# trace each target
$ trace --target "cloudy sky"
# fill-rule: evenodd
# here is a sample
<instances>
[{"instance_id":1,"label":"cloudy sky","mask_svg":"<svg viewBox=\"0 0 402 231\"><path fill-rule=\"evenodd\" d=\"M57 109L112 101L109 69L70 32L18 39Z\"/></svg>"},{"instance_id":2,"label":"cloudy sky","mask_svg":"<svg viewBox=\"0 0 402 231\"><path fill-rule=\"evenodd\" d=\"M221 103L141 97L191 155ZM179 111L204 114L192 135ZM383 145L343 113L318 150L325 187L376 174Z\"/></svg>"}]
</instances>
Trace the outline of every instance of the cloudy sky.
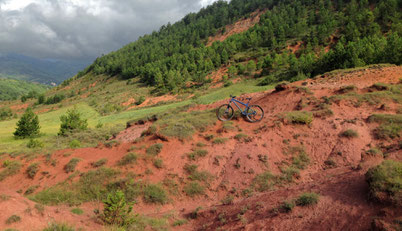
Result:
<instances>
[{"instance_id":1,"label":"cloudy sky","mask_svg":"<svg viewBox=\"0 0 402 231\"><path fill-rule=\"evenodd\" d=\"M75 59L92 60L96 57L118 49L124 45L135 40L140 36L158 29L161 25L179 20L189 12L196 12L216 0L0 0L0 53L17 53L40 58Z\"/></svg>"}]
</instances>

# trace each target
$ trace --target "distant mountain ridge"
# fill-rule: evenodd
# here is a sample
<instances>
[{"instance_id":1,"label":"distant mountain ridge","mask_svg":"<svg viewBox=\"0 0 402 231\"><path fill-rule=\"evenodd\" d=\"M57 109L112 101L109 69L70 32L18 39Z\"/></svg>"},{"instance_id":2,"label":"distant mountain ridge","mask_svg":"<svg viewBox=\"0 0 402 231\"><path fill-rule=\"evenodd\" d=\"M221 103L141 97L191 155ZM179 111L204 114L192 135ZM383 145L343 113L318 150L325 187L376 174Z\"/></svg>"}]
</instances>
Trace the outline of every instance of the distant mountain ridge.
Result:
<instances>
[{"instance_id":1,"label":"distant mountain ridge","mask_svg":"<svg viewBox=\"0 0 402 231\"><path fill-rule=\"evenodd\" d=\"M62 60L40 59L23 55L17 54L0 54L0 77L14 79L23 80L31 82L35 82L49 85L54 84L58 84L71 77L75 75L79 71L86 67L90 63L85 61L66 61Z\"/></svg>"}]
</instances>

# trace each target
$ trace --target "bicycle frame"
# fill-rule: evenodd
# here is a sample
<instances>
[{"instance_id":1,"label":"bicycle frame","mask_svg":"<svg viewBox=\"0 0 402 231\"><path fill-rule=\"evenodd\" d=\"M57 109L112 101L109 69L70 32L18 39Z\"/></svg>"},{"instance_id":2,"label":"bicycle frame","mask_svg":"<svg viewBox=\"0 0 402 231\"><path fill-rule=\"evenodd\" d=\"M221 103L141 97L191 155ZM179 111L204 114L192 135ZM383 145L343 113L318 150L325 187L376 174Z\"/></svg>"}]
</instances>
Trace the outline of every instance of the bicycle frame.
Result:
<instances>
[{"instance_id":1,"label":"bicycle frame","mask_svg":"<svg viewBox=\"0 0 402 231\"><path fill-rule=\"evenodd\" d=\"M246 104L240 101L235 99L236 98L232 98L229 103L230 106L232 102L233 102L236 107L241 111L241 113L245 115L247 111L248 107L249 109L249 105L250 99L249 102ZM246 107L244 110L244 112L241 108L237 103L238 103Z\"/></svg>"}]
</instances>

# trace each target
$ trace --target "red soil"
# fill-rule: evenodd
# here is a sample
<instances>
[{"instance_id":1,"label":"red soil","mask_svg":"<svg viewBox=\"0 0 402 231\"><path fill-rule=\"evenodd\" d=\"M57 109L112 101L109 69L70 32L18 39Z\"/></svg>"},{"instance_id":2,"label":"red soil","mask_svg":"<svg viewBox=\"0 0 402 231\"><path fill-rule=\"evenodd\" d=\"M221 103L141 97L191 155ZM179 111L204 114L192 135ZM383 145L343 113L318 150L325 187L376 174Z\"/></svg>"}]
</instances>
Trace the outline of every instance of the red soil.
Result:
<instances>
[{"instance_id":1,"label":"red soil","mask_svg":"<svg viewBox=\"0 0 402 231\"><path fill-rule=\"evenodd\" d=\"M92 210L100 206L100 203L85 203L79 207L85 209L85 215L72 215L69 208L64 206L46 207L44 218L35 211L31 214L23 212L28 206L33 207L33 202L15 192L19 190L25 191L30 185L39 185L39 191L63 181L70 176L63 171L64 166L73 156L82 159L75 170L86 172L92 168L91 163L102 158L108 158L108 167L116 167L116 163L127 153L132 146L138 147L135 151L140 157L135 165L119 168L124 173L136 173L143 181L157 183L166 178L173 179L178 183L179 191L178 195L171 195L169 204L155 206L143 202L140 197L134 207L134 212L158 217L168 213L174 213L181 217L185 217L197 207L202 206L198 219L194 220L183 226L174 227L178 230L215 230L219 228L227 230L368 230L374 217L381 217L387 220L402 216L402 211L385 208L381 205L367 201L367 185L364 179L364 175L368 168L380 163L384 158L368 156L365 152L371 147L391 145L398 141L380 141L373 138L372 131L377 125L373 123L367 123L367 117L374 113L396 113L398 104L392 101L382 102L387 104L386 109L380 109L380 105L361 104L357 107L351 100L342 100L329 106L334 115L326 117L316 117L310 125L294 125L278 117L280 113L297 110L304 103L304 111L314 111L322 96L329 97L336 94L340 87L355 84L358 93L366 93L368 87L377 82L397 83L402 75L402 67L373 67L364 70L334 73L291 84L291 88L280 92L269 91L246 95L253 97L253 103L261 105L266 113L264 119L259 123L252 124L242 119L233 121L233 129L222 132L222 123L218 122L213 126L206 128L205 132L194 135L191 139L182 141L172 138L163 141L157 136L146 137L138 143L132 144L150 124L132 126L118 135L116 139L122 143L116 147L106 148L101 145L96 148L87 148L57 151L52 156L59 162L55 167L45 164L45 157L40 157L34 160L23 160L24 166L19 174L7 178L0 183L0 194L11 195L11 200L0 202L0 228L17 228L21 230L44 228L50 220L63 221L91 230L99 230L100 226L94 220ZM273 174L281 174L280 168L286 162L291 162L291 155L286 153L290 146L303 146L311 160L306 169L302 170L294 183L283 184L270 191L255 194L249 198L242 197L242 191L251 187L253 179L259 174L269 169ZM188 177L182 168L187 163L199 165L198 169L207 171L215 177L207 187L205 195L193 198L186 196L183 189ZM282 201L295 198L303 192L315 192L321 195L319 204L309 207L297 207L290 213L275 214L272 209L279 206ZM162 159L164 167L160 169L154 168L152 158L147 157L145 149L154 143L163 143L163 150L157 157ZM197 142L206 143L207 156L195 161L188 160L186 154L196 149ZM45 175L39 174L33 179L28 179L25 173L27 166L33 162L40 162L40 172L49 172ZM340 137L339 134L346 129L355 129L360 136L351 139ZM211 134L216 137L229 138L224 144L214 144L203 137ZM21 222L7 226L4 221L14 213L22 217ZM402 160L402 149L388 150L389 158ZM190 110L212 109L228 100L224 100L210 105L200 105ZM233 204L223 206L220 201L228 195L232 195L234 199ZM234 139L235 134L246 133L250 138L247 142ZM326 160L332 160L337 166L327 166ZM297 87L305 84L311 93ZM0 162L10 157L2 155ZM267 156L267 163L262 162L263 156ZM244 207L243 215L239 214Z\"/></svg>"},{"instance_id":2,"label":"red soil","mask_svg":"<svg viewBox=\"0 0 402 231\"><path fill-rule=\"evenodd\" d=\"M226 26L225 31L222 35L222 31L218 32L215 36L209 38L208 41L207 46L212 46L213 42L226 40L227 38L235 34L238 34L244 32L248 30L260 21L260 16L266 12L265 10L263 11L259 11L259 10L253 13L252 13L250 17L238 21L234 24Z\"/></svg>"},{"instance_id":3,"label":"red soil","mask_svg":"<svg viewBox=\"0 0 402 231\"><path fill-rule=\"evenodd\" d=\"M127 101L121 104L123 105L121 106L128 107L127 110L130 110L135 108L139 108L156 104L158 103L170 101L176 99L176 96L172 95L164 95L162 96L154 97L150 97L145 100L141 105L135 105L136 99L132 98L131 98Z\"/></svg>"}]
</instances>

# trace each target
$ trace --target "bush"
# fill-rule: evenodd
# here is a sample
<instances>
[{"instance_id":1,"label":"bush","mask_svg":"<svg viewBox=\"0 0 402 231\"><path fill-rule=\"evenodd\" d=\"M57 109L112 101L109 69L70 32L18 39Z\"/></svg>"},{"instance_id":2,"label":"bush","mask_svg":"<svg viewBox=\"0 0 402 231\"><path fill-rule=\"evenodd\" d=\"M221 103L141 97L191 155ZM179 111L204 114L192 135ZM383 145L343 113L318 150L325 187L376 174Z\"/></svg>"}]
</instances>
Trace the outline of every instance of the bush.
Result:
<instances>
[{"instance_id":1,"label":"bush","mask_svg":"<svg viewBox=\"0 0 402 231\"><path fill-rule=\"evenodd\" d=\"M140 96L139 99L134 103L137 105L141 105L144 101L145 103L146 98L144 96Z\"/></svg>"},{"instance_id":2,"label":"bush","mask_svg":"<svg viewBox=\"0 0 402 231\"><path fill-rule=\"evenodd\" d=\"M205 190L205 188L197 182L193 181L184 186L184 191L188 196L193 197L199 195L203 195Z\"/></svg>"},{"instance_id":3,"label":"bush","mask_svg":"<svg viewBox=\"0 0 402 231\"><path fill-rule=\"evenodd\" d=\"M102 166L106 164L108 161L106 158L103 158L93 163L92 164L93 167L97 168Z\"/></svg>"},{"instance_id":4,"label":"bush","mask_svg":"<svg viewBox=\"0 0 402 231\"><path fill-rule=\"evenodd\" d=\"M349 130L346 130L340 133L340 136L343 137L350 138L354 138L358 137L358 135L357 131L351 129L347 129Z\"/></svg>"},{"instance_id":5,"label":"bush","mask_svg":"<svg viewBox=\"0 0 402 231\"><path fill-rule=\"evenodd\" d=\"M74 214L78 215L82 215L84 212L82 209L78 208L73 208L72 210L71 208L71 212Z\"/></svg>"},{"instance_id":6,"label":"bush","mask_svg":"<svg viewBox=\"0 0 402 231\"><path fill-rule=\"evenodd\" d=\"M101 218L105 223L110 225L125 226L131 224L133 220L131 219L130 218L130 214L132 210L132 206L127 203L126 200L124 193L119 190L114 193L109 193L106 198L107 199L103 200L104 208L103 213Z\"/></svg>"},{"instance_id":7,"label":"bush","mask_svg":"<svg viewBox=\"0 0 402 231\"><path fill-rule=\"evenodd\" d=\"M149 155L155 156L159 154L162 150L163 146L163 144L159 143L155 144L154 144L150 146L150 147L146 149L146 153Z\"/></svg>"},{"instance_id":8,"label":"bush","mask_svg":"<svg viewBox=\"0 0 402 231\"><path fill-rule=\"evenodd\" d=\"M288 121L294 124L306 124L308 125L312 123L313 119L313 114L312 112L302 111L295 111L291 112L287 112L285 116Z\"/></svg>"},{"instance_id":9,"label":"bush","mask_svg":"<svg viewBox=\"0 0 402 231\"><path fill-rule=\"evenodd\" d=\"M75 231L75 229L67 224L51 223L50 225L41 231Z\"/></svg>"},{"instance_id":10,"label":"bush","mask_svg":"<svg viewBox=\"0 0 402 231\"><path fill-rule=\"evenodd\" d=\"M144 190L144 201L148 203L155 203L164 204L166 203L168 199L166 191L160 186L160 185L150 184L146 186Z\"/></svg>"},{"instance_id":11,"label":"bush","mask_svg":"<svg viewBox=\"0 0 402 231\"><path fill-rule=\"evenodd\" d=\"M28 108L22 116L20 120L18 121L16 130L13 135L17 138L24 138L38 136L40 132L39 120L37 115L33 112L31 108Z\"/></svg>"},{"instance_id":12,"label":"bush","mask_svg":"<svg viewBox=\"0 0 402 231\"><path fill-rule=\"evenodd\" d=\"M154 166L159 169L163 168L163 160L161 159L155 159L153 162Z\"/></svg>"},{"instance_id":13,"label":"bush","mask_svg":"<svg viewBox=\"0 0 402 231\"><path fill-rule=\"evenodd\" d=\"M39 165L38 163L34 163L30 165L29 165L26 171L27 174L29 178L33 179L38 171L39 171Z\"/></svg>"},{"instance_id":14,"label":"bush","mask_svg":"<svg viewBox=\"0 0 402 231\"><path fill-rule=\"evenodd\" d=\"M303 194L299 196L300 197L296 200L296 204L299 206L306 206L310 205L317 204L319 199L319 195L315 193L303 193Z\"/></svg>"},{"instance_id":15,"label":"bush","mask_svg":"<svg viewBox=\"0 0 402 231\"><path fill-rule=\"evenodd\" d=\"M78 140L75 139L73 140L69 143L70 148L75 149L75 148L79 148L81 146L81 142Z\"/></svg>"},{"instance_id":16,"label":"bush","mask_svg":"<svg viewBox=\"0 0 402 231\"><path fill-rule=\"evenodd\" d=\"M191 160L196 160L200 158L201 157L205 157L208 153L208 151L203 149L198 149L192 152L187 154L188 158Z\"/></svg>"},{"instance_id":17,"label":"bush","mask_svg":"<svg viewBox=\"0 0 402 231\"><path fill-rule=\"evenodd\" d=\"M295 206L295 203L292 201L286 201L282 202L282 203L280 207L281 210L287 213L291 212Z\"/></svg>"},{"instance_id":18,"label":"bush","mask_svg":"<svg viewBox=\"0 0 402 231\"><path fill-rule=\"evenodd\" d=\"M21 217L17 215L13 215L11 216L6 220L6 224L10 224L14 223L19 222L21 221Z\"/></svg>"},{"instance_id":19,"label":"bush","mask_svg":"<svg viewBox=\"0 0 402 231\"><path fill-rule=\"evenodd\" d=\"M366 180L369 186L369 198L385 203L392 203L398 206L402 206L402 162L390 160L386 160L379 165L368 170L369 171L365 174Z\"/></svg>"},{"instance_id":20,"label":"bush","mask_svg":"<svg viewBox=\"0 0 402 231\"><path fill-rule=\"evenodd\" d=\"M39 140L35 139L30 139L30 140L27 145L27 147L31 149L38 148L42 148L44 147L44 143Z\"/></svg>"},{"instance_id":21,"label":"bush","mask_svg":"<svg viewBox=\"0 0 402 231\"><path fill-rule=\"evenodd\" d=\"M18 161L6 161L3 163L3 167L6 167L0 173L0 182L9 176L15 175L16 174L20 171L22 164Z\"/></svg>"},{"instance_id":22,"label":"bush","mask_svg":"<svg viewBox=\"0 0 402 231\"><path fill-rule=\"evenodd\" d=\"M76 108L75 108L71 110L68 110L66 115L62 115L60 118L61 122L60 130L58 134L59 135L65 136L70 132L78 131L87 129L88 124L86 118L85 120L81 118L81 113L78 112Z\"/></svg>"},{"instance_id":23,"label":"bush","mask_svg":"<svg viewBox=\"0 0 402 231\"><path fill-rule=\"evenodd\" d=\"M13 116L12 110L10 108L6 107L2 108L0 108L0 121L6 120L12 118Z\"/></svg>"},{"instance_id":24,"label":"bush","mask_svg":"<svg viewBox=\"0 0 402 231\"><path fill-rule=\"evenodd\" d=\"M77 165L80 161L81 160L77 158L73 158L65 165L64 169L66 173L74 172Z\"/></svg>"},{"instance_id":25,"label":"bush","mask_svg":"<svg viewBox=\"0 0 402 231\"><path fill-rule=\"evenodd\" d=\"M133 153L129 153L125 155L118 163L118 165L122 166L130 164L135 163L138 157L137 154Z\"/></svg>"},{"instance_id":26,"label":"bush","mask_svg":"<svg viewBox=\"0 0 402 231\"><path fill-rule=\"evenodd\" d=\"M253 185L256 190L261 192L269 189L272 188L275 182L275 176L271 173L268 171L265 172L260 174L255 177L253 181Z\"/></svg>"}]
</instances>

